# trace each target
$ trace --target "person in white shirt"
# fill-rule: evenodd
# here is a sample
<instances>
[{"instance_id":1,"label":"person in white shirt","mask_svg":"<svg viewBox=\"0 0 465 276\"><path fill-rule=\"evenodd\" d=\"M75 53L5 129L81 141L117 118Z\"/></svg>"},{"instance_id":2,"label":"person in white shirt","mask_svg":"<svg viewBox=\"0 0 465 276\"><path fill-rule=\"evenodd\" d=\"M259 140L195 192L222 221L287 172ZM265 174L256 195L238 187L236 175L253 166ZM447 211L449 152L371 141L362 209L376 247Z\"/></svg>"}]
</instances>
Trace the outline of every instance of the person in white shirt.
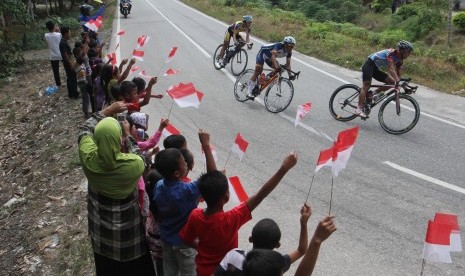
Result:
<instances>
[{"instance_id":1,"label":"person in white shirt","mask_svg":"<svg viewBox=\"0 0 465 276\"><path fill-rule=\"evenodd\" d=\"M58 87L61 86L61 83L59 71L59 64L62 59L62 56L60 52L59 45L62 35L60 32L59 27L55 25L52 21L47 21L46 26L49 32L45 34L45 39L49 47L50 51L50 59L53 73L55 81L55 83Z\"/></svg>"}]
</instances>

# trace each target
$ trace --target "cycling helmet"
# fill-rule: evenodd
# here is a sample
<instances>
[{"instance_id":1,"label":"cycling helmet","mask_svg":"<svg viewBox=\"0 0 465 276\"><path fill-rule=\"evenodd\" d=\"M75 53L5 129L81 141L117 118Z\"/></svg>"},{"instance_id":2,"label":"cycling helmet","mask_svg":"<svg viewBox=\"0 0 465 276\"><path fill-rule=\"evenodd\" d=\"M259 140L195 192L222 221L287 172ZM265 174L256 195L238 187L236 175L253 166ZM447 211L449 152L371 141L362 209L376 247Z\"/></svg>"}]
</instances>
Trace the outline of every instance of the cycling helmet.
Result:
<instances>
[{"instance_id":1,"label":"cycling helmet","mask_svg":"<svg viewBox=\"0 0 465 276\"><path fill-rule=\"evenodd\" d=\"M251 15L244 15L243 17L243 21L250 22L252 22L253 18Z\"/></svg>"},{"instance_id":2,"label":"cycling helmet","mask_svg":"<svg viewBox=\"0 0 465 276\"><path fill-rule=\"evenodd\" d=\"M397 47L400 49L406 50L412 52L413 52L414 48L413 49L413 44L407 41L403 40L402 40L398 42Z\"/></svg>"},{"instance_id":3,"label":"cycling helmet","mask_svg":"<svg viewBox=\"0 0 465 276\"><path fill-rule=\"evenodd\" d=\"M288 44L295 45L296 43L296 41L294 37L290 36L286 36L286 38L285 36L283 42L284 44Z\"/></svg>"}]
</instances>

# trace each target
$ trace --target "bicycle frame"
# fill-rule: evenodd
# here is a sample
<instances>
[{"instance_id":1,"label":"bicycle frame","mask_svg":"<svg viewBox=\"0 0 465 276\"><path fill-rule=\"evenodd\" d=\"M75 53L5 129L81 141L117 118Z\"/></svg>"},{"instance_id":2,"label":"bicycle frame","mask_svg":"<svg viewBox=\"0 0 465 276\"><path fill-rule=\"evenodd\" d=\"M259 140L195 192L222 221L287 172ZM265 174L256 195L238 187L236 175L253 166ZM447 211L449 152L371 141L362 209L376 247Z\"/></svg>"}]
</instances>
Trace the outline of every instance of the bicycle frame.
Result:
<instances>
[{"instance_id":1,"label":"bicycle frame","mask_svg":"<svg viewBox=\"0 0 465 276\"><path fill-rule=\"evenodd\" d=\"M267 88L270 84L273 84L278 80L282 78L282 74L284 71L285 70L290 72L296 76L296 78L297 80L300 74L300 70L299 72L295 72L291 70L285 68L285 66L281 65L280 64L280 68L283 69L279 71L274 73L270 79L261 84L258 81L257 83L259 87L259 90L260 92ZM276 70L264 69L264 71L274 71Z\"/></svg>"}]
</instances>

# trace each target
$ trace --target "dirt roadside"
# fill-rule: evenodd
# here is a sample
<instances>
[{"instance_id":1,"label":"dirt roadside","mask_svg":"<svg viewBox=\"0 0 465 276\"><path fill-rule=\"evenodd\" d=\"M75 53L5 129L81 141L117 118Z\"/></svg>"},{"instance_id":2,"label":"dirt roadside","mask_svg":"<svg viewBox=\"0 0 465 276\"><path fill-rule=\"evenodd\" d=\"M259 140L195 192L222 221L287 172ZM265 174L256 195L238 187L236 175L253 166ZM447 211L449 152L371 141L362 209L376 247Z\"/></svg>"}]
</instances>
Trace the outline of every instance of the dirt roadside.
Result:
<instances>
[{"instance_id":1,"label":"dirt roadside","mask_svg":"<svg viewBox=\"0 0 465 276\"><path fill-rule=\"evenodd\" d=\"M2 241L0 249L0 275L92 275L94 270L91 246L87 236L86 195L86 182L79 163L77 144L77 128L84 120L82 113L80 100L70 100L67 96L66 86L61 87L57 93L49 96L41 96L45 91L46 87L54 84L47 49L25 53L27 62L20 72L9 79L9 83L0 87L0 144L1 148L0 163L0 170L2 177L0 184L0 240ZM63 66L61 68L62 82L66 83Z\"/></svg>"}]
</instances>

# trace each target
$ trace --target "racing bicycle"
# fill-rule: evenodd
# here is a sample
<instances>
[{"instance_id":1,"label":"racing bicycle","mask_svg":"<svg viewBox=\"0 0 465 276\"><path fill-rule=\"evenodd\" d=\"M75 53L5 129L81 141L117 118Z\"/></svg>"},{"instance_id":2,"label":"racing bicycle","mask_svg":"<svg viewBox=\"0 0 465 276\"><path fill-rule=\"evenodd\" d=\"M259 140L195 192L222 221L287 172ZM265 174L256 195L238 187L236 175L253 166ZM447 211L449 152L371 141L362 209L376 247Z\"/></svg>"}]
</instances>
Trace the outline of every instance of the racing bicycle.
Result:
<instances>
[{"instance_id":1,"label":"racing bicycle","mask_svg":"<svg viewBox=\"0 0 465 276\"><path fill-rule=\"evenodd\" d=\"M264 98L264 103L267 110L273 113L278 113L284 110L288 107L292 100L294 92L292 81L298 79L300 72L295 72L286 68L283 64L277 70L267 69L263 69L270 72L266 76L264 72L260 75L252 92L255 98L260 95L261 91L266 90ZM254 73L254 70L248 69L241 74L237 79L234 86L234 94L236 99L241 102L255 99L247 97L249 79L250 80ZM288 71L291 75L292 79L285 78L281 75L284 71Z\"/></svg>"},{"instance_id":2,"label":"racing bicycle","mask_svg":"<svg viewBox=\"0 0 465 276\"><path fill-rule=\"evenodd\" d=\"M231 63L231 71L234 76L237 76L244 72L247 66L248 60L248 54L243 48L247 43L243 40L238 40L238 45L231 45L227 48L225 52L223 61L221 63L219 55L224 44L220 44L215 51L213 58L213 64L215 69L219 70L225 67L229 63ZM249 50L253 47L253 42L247 46Z\"/></svg>"},{"instance_id":3,"label":"racing bicycle","mask_svg":"<svg viewBox=\"0 0 465 276\"><path fill-rule=\"evenodd\" d=\"M418 86L409 86L410 79L402 79L395 85L384 84L382 85L373 84L370 88L382 88L388 90L385 92L380 92L374 95L371 89L367 94L365 105L363 109L367 117L365 118L361 117L362 120L366 120L372 108L379 104L381 104L378 114L378 119L381 126L385 131L391 134L403 134L413 129L419 120L420 114L420 108L418 102L410 95L416 92ZM357 108L359 95L361 88L353 84L346 84L339 87L335 90L330 98L329 105L330 114L337 120L342 121L349 121L358 117L355 112Z\"/></svg>"}]
</instances>

